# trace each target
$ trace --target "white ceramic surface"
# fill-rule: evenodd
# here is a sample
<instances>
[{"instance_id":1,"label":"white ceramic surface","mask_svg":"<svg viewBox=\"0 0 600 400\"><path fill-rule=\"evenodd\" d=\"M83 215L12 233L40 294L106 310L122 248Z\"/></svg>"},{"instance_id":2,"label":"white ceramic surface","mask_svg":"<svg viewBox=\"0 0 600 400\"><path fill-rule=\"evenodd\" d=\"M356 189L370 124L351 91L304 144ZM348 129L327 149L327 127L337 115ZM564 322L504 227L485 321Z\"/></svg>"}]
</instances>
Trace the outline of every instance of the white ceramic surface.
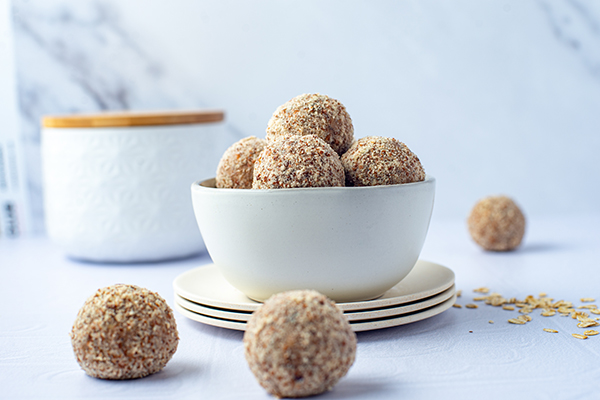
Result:
<instances>
[{"instance_id":1,"label":"white ceramic surface","mask_svg":"<svg viewBox=\"0 0 600 400\"><path fill-rule=\"evenodd\" d=\"M200 176L212 173L217 162L213 149L213 141L219 130L219 124L199 124L144 127L109 128L44 128L42 138L46 223L48 235L72 257L94 261L123 262L150 261L187 256L204 250L203 242L194 219L188 185Z\"/></svg>"},{"instance_id":2,"label":"white ceramic surface","mask_svg":"<svg viewBox=\"0 0 600 400\"><path fill-rule=\"evenodd\" d=\"M248 312L253 312L262 304L250 299L226 281L218 267L212 263L185 272L176 277L173 282L173 286L175 294L191 302L225 310ZM339 301L337 305L344 311L360 311L376 309L419 301L440 293L448 289L454 284L455 276L452 270L439 264L422 260L418 260L411 272L399 283L390 289L382 296L374 300L344 303Z\"/></svg>"},{"instance_id":3,"label":"white ceramic surface","mask_svg":"<svg viewBox=\"0 0 600 400\"><path fill-rule=\"evenodd\" d=\"M368 320L349 321L351 327L355 332L373 330L403 325L422 320L437 315L451 307L456 302L456 296L454 293L449 299L425 309L409 313ZM246 327L246 322L220 318L203 314L197 313L185 308L176 302L174 308L180 313L186 317L195 321L214 326L230 329L244 331Z\"/></svg>"},{"instance_id":4,"label":"white ceramic surface","mask_svg":"<svg viewBox=\"0 0 600 400\"><path fill-rule=\"evenodd\" d=\"M282 189L268 190L215 189L213 179L192 184L192 198L197 222L210 255L225 277L232 285L253 299L264 300L278 292L296 289L314 289L339 302L370 300L380 296L404 278L416 263L427 233L434 200L435 179L428 175L425 181L399 185L363 187Z\"/></svg>"},{"instance_id":5,"label":"white ceramic surface","mask_svg":"<svg viewBox=\"0 0 600 400\"><path fill-rule=\"evenodd\" d=\"M354 322L369 320L406 314L425 309L441 303L447 300L455 294L455 287L453 286L448 289L438 294L419 301L403 304L396 306L390 306L365 310L356 310L343 312L347 319ZM206 305L189 301L175 294L174 301L182 307L190 311L207 316L231 320L236 321L247 322L252 314L252 312L246 311L237 311L213 307Z\"/></svg>"}]
</instances>

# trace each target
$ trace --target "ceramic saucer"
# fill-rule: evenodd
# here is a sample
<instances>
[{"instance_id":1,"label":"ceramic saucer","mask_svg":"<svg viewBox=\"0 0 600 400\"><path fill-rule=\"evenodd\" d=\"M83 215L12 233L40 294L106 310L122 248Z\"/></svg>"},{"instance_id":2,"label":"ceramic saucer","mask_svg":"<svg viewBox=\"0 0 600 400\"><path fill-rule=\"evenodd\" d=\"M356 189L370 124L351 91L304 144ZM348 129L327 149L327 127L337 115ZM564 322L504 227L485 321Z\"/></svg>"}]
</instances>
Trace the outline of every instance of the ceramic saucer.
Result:
<instances>
[{"instance_id":1,"label":"ceramic saucer","mask_svg":"<svg viewBox=\"0 0 600 400\"><path fill-rule=\"evenodd\" d=\"M373 320L378 318L389 317L410 313L428 308L446 301L454 295L455 289L454 285L442 292L427 298L415 302L405 303L400 305L383 307L366 310L350 310L343 312L349 321ZM238 311L218 308L202 304L189 301L175 294L175 302L183 308L189 311L206 316L220 318L234 321L247 322L253 312L247 311Z\"/></svg>"},{"instance_id":2,"label":"ceramic saucer","mask_svg":"<svg viewBox=\"0 0 600 400\"><path fill-rule=\"evenodd\" d=\"M409 303L428 298L446 290L454 284L454 275L453 271L441 265L426 261L418 260L413 269L403 280L377 299L366 301L342 303L337 304L343 311L375 309ZM251 300L228 283L214 264L209 264L186 272L178 276L173 283L174 290L177 295L189 301L203 305L228 310L253 312L262 304Z\"/></svg>"},{"instance_id":3,"label":"ceramic saucer","mask_svg":"<svg viewBox=\"0 0 600 400\"><path fill-rule=\"evenodd\" d=\"M350 325L355 332L373 330L402 325L426 319L439 314L451 307L454 303L457 295L453 294L449 299L428 308L410 313L387 317L372 319L368 320L350 321ZM174 307L177 311L188 318L209 325L236 330L244 331L246 326L245 322L214 317L196 313L187 309L176 303Z\"/></svg>"}]
</instances>

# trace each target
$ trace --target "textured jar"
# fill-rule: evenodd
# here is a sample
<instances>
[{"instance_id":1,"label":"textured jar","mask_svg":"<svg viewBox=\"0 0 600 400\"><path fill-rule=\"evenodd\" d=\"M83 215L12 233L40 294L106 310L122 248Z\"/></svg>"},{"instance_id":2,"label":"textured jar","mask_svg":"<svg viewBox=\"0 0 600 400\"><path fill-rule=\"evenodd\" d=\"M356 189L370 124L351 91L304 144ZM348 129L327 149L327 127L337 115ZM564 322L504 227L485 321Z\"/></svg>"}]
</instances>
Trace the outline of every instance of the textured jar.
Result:
<instances>
[{"instance_id":1,"label":"textured jar","mask_svg":"<svg viewBox=\"0 0 600 400\"><path fill-rule=\"evenodd\" d=\"M215 139L222 127L223 111L197 111L193 112L129 113L44 117L42 133L42 159L46 229L49 237L63 248L68 255L74 258L102 262L134 262L162 260L189 256L204 250L204 245L195 221L189 190L191 182L213 173L219 160L214 148Z\"/></svg>"}]
</instances>

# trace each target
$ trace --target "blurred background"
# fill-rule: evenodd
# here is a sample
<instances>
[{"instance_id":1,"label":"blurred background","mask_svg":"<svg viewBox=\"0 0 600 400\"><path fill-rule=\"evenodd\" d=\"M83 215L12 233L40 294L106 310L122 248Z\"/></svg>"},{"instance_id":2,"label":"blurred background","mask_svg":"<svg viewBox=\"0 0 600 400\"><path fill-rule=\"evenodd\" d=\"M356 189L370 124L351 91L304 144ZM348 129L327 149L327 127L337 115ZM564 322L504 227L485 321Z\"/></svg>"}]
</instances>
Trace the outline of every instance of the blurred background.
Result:
<instances>
[{"instance_id":1,"label":"blurred background","mask_svg":"<svg viewBox=\"0 0 600 400\"><path fill-rule=\"evenodd\" d=\"M0 191L2 236L44 232L40 156L40 118L44 115L94 111L217 108L226 110L226 126L215 151L220 153L238 139L251 135L264 137L267 122L277 106L301 93L320 92L344 102L353 120L356 138L371 135L392 136L406 143L420 158L427 172L438 179L433 219L465 219L477 199L497 193L513 197L528 216L567 215L597 212L600 201L600 2L589 0L455 0L301 1L103 0L0 0Z\"/></svg>"}]
</instances>

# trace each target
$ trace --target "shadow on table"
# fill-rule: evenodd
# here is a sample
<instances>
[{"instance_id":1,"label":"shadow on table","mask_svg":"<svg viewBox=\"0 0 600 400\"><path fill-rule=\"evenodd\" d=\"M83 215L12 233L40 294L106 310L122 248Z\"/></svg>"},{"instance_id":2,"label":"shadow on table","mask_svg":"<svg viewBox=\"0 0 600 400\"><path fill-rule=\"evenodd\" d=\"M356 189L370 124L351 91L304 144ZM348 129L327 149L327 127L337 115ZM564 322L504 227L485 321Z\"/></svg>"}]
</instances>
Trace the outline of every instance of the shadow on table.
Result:
<instances>
[{"instance_id":1,"label":"shadow on table","mask_svg":"<svg viewBox=\"0 0 600 400\"><path fill-rule=\"evenodd\" d=\"M185 323L192 327L195 330L225 340L229 340L242 343L244 332L220 327L213 326L196 321L186 319Z\"/></svg>"},{"instance_id":2,"label":"shadow on table","mask_svg":"<svg viewBox=\"0 0 600 400\"><path fill-rule=\"evenodd\" d=\"M480 249L481 253L487 256L507 257L523 255L534 254L557 252L568 250L573 250L572 243L550 242L545 242L535 241L531 242L525 240L520 246L513 250L509 251L487 251Z\"/></svg>"},{"instance_id":3,"label":"shadow on table","mask_svg":"<svg viewBox=\"0 0 600 400\"><path fill-rule=\"evenodd\" d=\"M200 374L203 369L201 365L184 362L177 360L171 360L164 369L157 373L144 378L144 382L157 381L163 381L170 380L175 378L180 379L188 377L196 377Z\"/></svg>"},{"instance_id":4,"label":"shadow on table","mask_svg":"<svg viewBox=\"0 0 600 400\"><path fill-rule=\"evenodd\" d=\"M103 262L86 260L67 256L65 256L66 259L74 263L94 267L116 267L120 268L125 267L147 267L182 266L188 264L196 266L196 265L207 264L213 261L205 250L203 252L183 257L157 261L127 262Z\"/></svg>"},{"instance_id":5,"label":"shadow on table","mask_svg":"<svg viewBox=\"0 0 600 400\"><path fill-rule=\"evenodd\" d=\"M184 362L177 360L171 360L164 369L158 372L138 379L114 380L110 380L98 379L87 376L90 380L90 384L98 386L106 394L104 391L112 389L115 390L120 387L124 390L148 390L149 388L158 389L163 392L171 386L175 387L180 385L180 382L187 379L194 379L200 375L205 367L199 363L194 363Z\"/></svg>"},{"instance_id":6,"label":"shadow on table","mask_svg":"<svg viewBox=\"0 0 600 400\"><path fill-rule=\"evenodd\" d=\"M412 336L418 336L445 329L449 329L455 323L456 317L452 311L451 313L452 308L443 312L442 313L420 321L416 321L408 324L392 327L369 331L357 332L357 338L359 345L362 343L368 343L384 341L394 341L400 338L404 338Z\"/></svg>"},{"instance_id":7,"label":"shadow on table","mask_svg":"<svg viewBox=\"0 0 600 400\"><path fill-rule=\"evenodd\" d=\"M401 398L401 392L399 392L397 382L395 382L393 389L389 383L390 382L375 379L355 378L349 376L349 377L343 379L336 385L332 391L326 393L318 397L325 399L344 399L376 397L384 396L386 393L393 394L395 398Z\"/></svg>"},{"instance_id":8,"label":"shadow on table","mask_svg":"<svg viewBox=\"0 0 600 400\"><path fill-rule=\"evenodd\" d=\"M537 253L548 252L561 251L567 249L569 246L564 243L540 242L527 242L522 244L522 246L516 250L519 253Z\"/></svg>"}]
</instances>

